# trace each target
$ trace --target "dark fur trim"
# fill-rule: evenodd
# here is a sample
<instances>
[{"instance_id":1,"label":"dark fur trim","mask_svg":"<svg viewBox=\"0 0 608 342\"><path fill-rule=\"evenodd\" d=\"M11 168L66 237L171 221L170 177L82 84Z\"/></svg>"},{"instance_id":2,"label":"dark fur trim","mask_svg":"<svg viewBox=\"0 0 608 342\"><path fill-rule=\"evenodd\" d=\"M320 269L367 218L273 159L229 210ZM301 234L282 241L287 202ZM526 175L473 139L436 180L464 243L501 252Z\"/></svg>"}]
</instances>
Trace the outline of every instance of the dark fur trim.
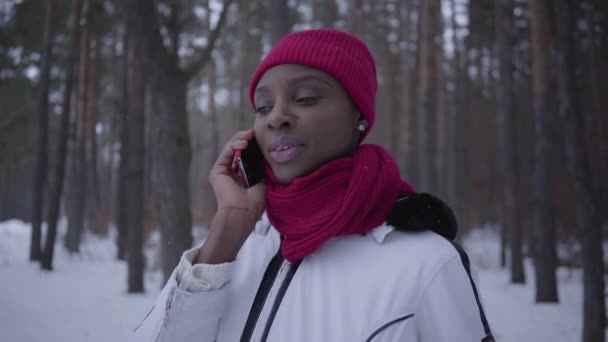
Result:
<instances>
[{"instance_id":1,"label":"dark fur trim","mask_svg":"<svg viewBox=\"0 0 608 342\"><path fill-rule=\"evenodd\" d=\"M452 240L456 237L458 227L456 219L451 209L442 201L438 198L428 193L420 193L400 198L396 201L387 220L387 224L393 226L400 231L423 231L429 229L440 235Z\"/></svg>"}]
</instances>

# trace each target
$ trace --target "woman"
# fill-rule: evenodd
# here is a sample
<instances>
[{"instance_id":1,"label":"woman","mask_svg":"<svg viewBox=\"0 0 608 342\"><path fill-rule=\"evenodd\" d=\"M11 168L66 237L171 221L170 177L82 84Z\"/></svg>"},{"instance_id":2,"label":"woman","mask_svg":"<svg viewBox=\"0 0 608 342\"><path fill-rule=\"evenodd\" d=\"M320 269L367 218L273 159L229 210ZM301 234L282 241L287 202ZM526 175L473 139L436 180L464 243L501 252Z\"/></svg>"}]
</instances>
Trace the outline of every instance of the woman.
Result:
<instances>
[{"instance_id":1,"label":"woman","mask_svg":"<svg viewBox=\"0 0 608 342\"><path fill-rule=\"evenodd\" d=\"M308 30L287 35L274 47L257 68L250 83L249 96L256 113L254 129L236 133L221 152L209 175L218 206L205 243L184 253L179 265L160 294L155 306L132 336L137 341L493 341L464 252L454 243L456 224L451 211L439 200L427 194L416 194L408 183L400 179L397 165L388 152L379 146L361 144L374 124L377 81L373 57L363 42L348 33L332 30ZM235 151L244 149L255 138L265 158L265 181L246 189L239 181L234 160Z\"/></svg>"}]
</instances>

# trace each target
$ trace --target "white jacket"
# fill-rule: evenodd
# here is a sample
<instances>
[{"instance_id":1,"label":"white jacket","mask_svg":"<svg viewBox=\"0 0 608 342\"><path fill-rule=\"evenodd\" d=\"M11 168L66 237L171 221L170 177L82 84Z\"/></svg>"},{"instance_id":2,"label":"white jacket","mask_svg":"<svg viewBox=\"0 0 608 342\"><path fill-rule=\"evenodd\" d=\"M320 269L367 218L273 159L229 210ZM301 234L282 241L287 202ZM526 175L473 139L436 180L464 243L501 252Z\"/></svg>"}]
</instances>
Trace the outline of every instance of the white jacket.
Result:
<instances>
[{"instance_id":1,"label":"white jacket","mask_svg":"<svg viewBox=\"0 0 608 342\"><path fill-rule=\"evenodd\" d=\"M469 267L466 254L454 243L430 231L413 233L397 231L388 225L379 226L369 234L344 236L332 239L298 265L285 262L278 252L280 245L279 233L263 218L245 243L234 262L217 265L191 264L201 246L185 252L178 266L161 292L154 307L131 337L132 342L191 341L209 342L262 341L310 342L315 341L389 341L452 342L493 341Z\"/></svg>"}]
</instances>

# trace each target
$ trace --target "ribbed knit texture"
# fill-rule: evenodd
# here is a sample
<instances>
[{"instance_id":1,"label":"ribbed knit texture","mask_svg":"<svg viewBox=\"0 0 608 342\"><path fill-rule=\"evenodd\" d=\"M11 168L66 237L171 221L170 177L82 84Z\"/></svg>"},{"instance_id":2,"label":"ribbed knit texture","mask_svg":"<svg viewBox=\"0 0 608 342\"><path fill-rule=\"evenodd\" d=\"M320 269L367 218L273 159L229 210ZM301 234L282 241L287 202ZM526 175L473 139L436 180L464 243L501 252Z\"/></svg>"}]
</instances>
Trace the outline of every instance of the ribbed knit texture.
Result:
<instances>
[{"instance_id":1,"label":"ribbed knit texture","mask_svg":"<svg viewBox=\"0 0 608 342\"><path fill-rule=\"evenodd\" d=\"M385 221L397 197L401 195L414 193L413 187L400 179L398 167L389 152L377 145L360 145L353 156L340 158L325 164L308 176L297 178L289 185L281 184L274 175L271 168L267 165L267 212L270 222L284 237L282 251L285 258L291 262L297 261L314 252L329 239L340 235L362 233L368 232Z\"/></svg>"},{"instance_id":2,"label":"ribbed knit texture","mask_svg":"<svg viewBox=\"0 0 608 342\"><path fill-rule=\"evenodd\" d=\"M255 108L254 97L254 92L257 85L264 72L276 65L285 64L298 64L317 68L329 74L339 81L348 93L362 115L368 122L368 127L362 135L359 141L363 141L375 123L375 102L377 86L375 62L371 53L365 44L361 40L346 32L326 29L319 29L292 33L284 36L261 62L252 76L249 89L250 102Z\"/></svg>"}]
</instances>

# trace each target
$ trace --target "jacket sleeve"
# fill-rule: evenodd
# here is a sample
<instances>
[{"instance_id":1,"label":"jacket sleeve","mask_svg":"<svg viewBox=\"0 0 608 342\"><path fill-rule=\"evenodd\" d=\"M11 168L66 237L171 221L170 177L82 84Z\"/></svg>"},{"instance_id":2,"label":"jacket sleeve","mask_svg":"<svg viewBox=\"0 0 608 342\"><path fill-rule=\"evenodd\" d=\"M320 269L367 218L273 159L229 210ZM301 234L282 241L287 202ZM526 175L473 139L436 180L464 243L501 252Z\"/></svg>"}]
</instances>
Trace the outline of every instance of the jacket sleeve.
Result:
<instances>
[{"instance_id":1,"label":"jacket sleeve","mask_svg":"<svg viewBox=\"0 0 608 342\"><path fill-rule=\"evenodd\" d=\"M185 252L182 256L179 264L160 293L153 308L135 330L130 339L131 342L197 341L210 342L215 341L217 334L219 322L225 307L227 292L226 285L230 279L232 271L233 263L228 263L215 265L201 264L192 265L192 262L198 253L200 246Z\"/></svg>"},{"instance_id":2,"label":"jacket sleeve","mask_svg":"<svg viewBox=\"0 0 608 342\"><path fill-rule=\"evenodd\" d=\"M449 259L431 281L423 294L414 318L417 334L417 340L421 342L434 341L432 342L469 341L494 342L486 317L479 294L470 272L470 266L466 254L460 249L460 254Z\"/></svg>"}]
</instances>

